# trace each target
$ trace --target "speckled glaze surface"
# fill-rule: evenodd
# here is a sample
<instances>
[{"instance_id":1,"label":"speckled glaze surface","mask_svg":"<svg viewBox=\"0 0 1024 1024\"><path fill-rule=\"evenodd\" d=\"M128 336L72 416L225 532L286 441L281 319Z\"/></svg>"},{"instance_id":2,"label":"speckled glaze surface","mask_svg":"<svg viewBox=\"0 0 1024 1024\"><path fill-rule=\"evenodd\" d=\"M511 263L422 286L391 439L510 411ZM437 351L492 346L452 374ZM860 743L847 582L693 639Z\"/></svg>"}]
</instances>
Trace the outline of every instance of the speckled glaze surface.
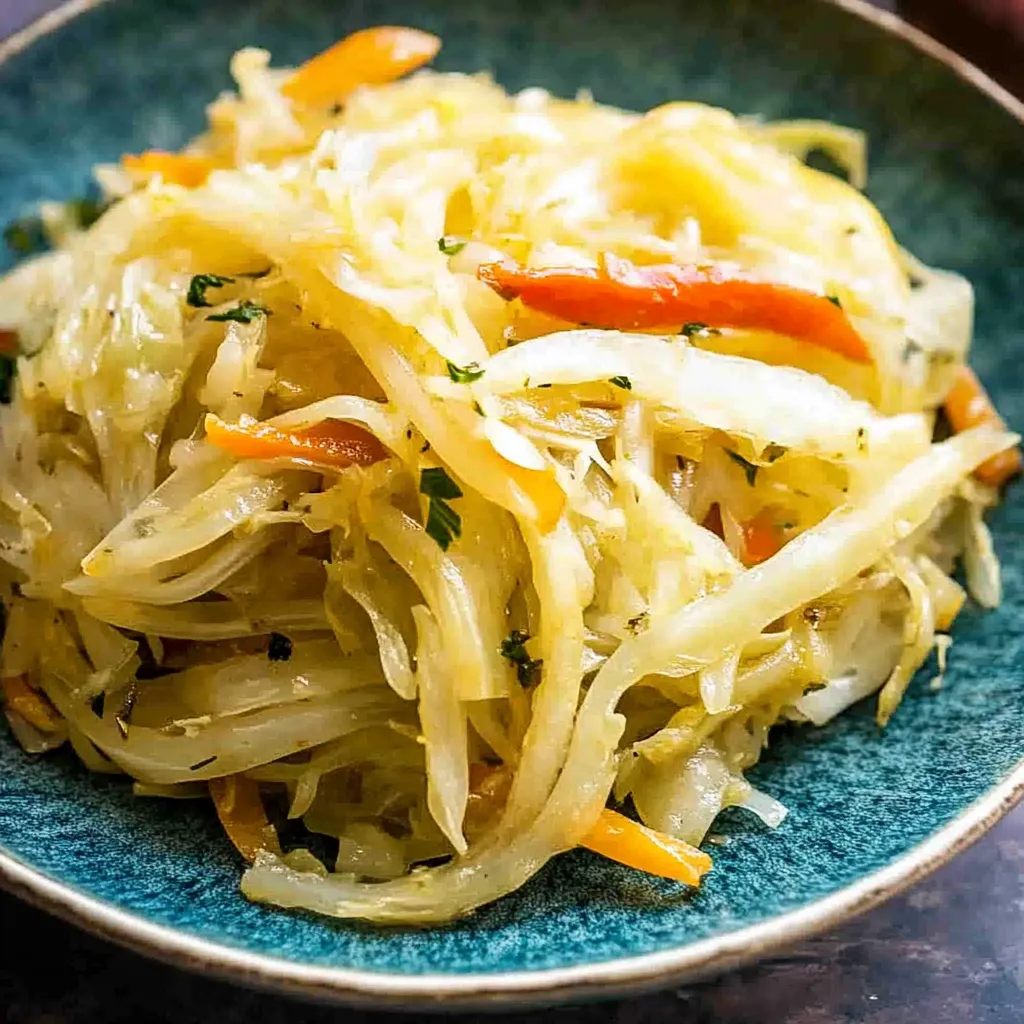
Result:
<instances>
[{"instance_id":1,"label":"speckled glaze surface","mask_svg":"<svg viewBox=\"0 0 1024 1024\"><path fill-rule=\"evenodd\" d=\"M714 851L716 869L696 896L579 851L559 858L519 892L451 927L383 930L251 905L237 892L241 865L206 806L134 799L125 781L89 775L67 756L31 759L0 734L0 848L0 874L18 890L119 940L182 962L323 996L393 1002L564 998L722 967L878 898L961 843L1019 794L1014 768L1024 755L1024 642L1018 629L1024 602L1024 487L993 517L996 542L1004 560L1006 601L998 613L962 615L944 689L932 693L925 669L885 734L875 727L870 706L862 705L825 730L779 729L753 781L788 805L790 816L775 833L742 813L728 812L715 828L731 840ZM587 86L599 100L637 109L685 97L768 117L824 117L867 129L872 138L870 190L901 240L927 261L966 273L978 291L976 364L1012 425L1024 428L1024 126L942 64L840 8L813 0L694 0L669 6L649 0L511 0L503 5L461 5L445 0L109 0L59 27L0 65L0 220L16 217L40 199L81 193L92 164L147 147L176 147L201 126L205 102L227 84L226 59L241 44L266 45L279 63L296 62L356 27L376 23L413 24L443 35L442 70L490 69L510 89L537 83L565 95Z\"/></svg>"}]
</instances>

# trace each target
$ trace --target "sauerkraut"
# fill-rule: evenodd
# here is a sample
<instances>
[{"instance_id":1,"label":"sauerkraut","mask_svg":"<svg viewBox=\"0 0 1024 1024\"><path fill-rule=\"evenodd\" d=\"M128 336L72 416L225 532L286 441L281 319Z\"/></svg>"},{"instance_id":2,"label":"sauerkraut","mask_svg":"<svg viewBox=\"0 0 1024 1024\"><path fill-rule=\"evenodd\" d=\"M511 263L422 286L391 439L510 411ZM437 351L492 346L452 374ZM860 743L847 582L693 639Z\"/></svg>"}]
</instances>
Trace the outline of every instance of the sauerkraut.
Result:
<instances>
[{"instance_id":1,"label":"sauerkraut","mask_svg":"<svg viewBox=\"0 0 1024 1024\"><path fill-rule=\"evenodd\" d=\"M0 417L0 580L6 617L0 671L12 732L31 754L69 743L91 770L129 775L140 797L211 798L230 838L251 864L241 884L251 899L385 922L450 920L517 888L553 856L577 845L694 886L711 862L698 848L722 807L743 806L774 827L786 809L744 779L781 720L820 725L875 692L884 724L936 646L944 669L950 629L967 595L953 574L962 560L968 590L986 608L1000 601L999 569L983 516L1018 465L1015 444L967 367L973 293L963 278L924 267L897 246L882 216L863 195L867 148L859 132L813 121L766 124L690 102L636 114L531 88L511 96L486 76L420 71L440 44L426 33L385 27L356 33L296 71L272 69L267 52L243 49L231 62L237 89L210 104L208 130L179 154L148 152L98 170L106 207L92 225L52 202L42 211L53 245L0 280L0 335L17 370ZM850 182L804 166L813 149L829 150Z\"/></svg>"}]
</instances>

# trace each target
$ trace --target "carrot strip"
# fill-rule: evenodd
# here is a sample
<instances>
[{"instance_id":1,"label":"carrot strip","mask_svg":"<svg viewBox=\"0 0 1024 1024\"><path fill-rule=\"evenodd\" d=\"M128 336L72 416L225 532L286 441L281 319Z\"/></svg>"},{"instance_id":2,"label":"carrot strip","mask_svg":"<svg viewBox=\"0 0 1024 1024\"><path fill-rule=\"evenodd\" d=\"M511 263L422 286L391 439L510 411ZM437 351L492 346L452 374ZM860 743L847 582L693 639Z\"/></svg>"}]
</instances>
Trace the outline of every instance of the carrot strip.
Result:
<instances>
[{"instance_id":1,"label":"carrot strip","mask_svg":"<svg viewBox=\"0 0 1024 1024\"><path fill-rule=\"evenodd\" d=\"M209 789L218 817L230 840L247 861L253 861L259 852L266 850L280 855L281 849L277 833L267 818L257 783L242 774L209 779Z\"/></svg>"},{"instance_id":2,"label":"carrot strip","mask_svg":"<svg viewBox=\"0 0 1024 1024\"><path fill-rule=\"evenodd\" d=\"M711 858L695 847L671 836L648 828L612 810L604 809L597 823L581 841L581 845L603 856L647 873L680 881L695 887L699 885L702 877L712 866Z\"/></svg>"},{"instance_id":3,"label":"carrot strip","mask_svg":"<svg viewBox=\"0 0 1024 1024\"><path fill-rule=\"evenodd\" d=\"M479 266L478 277L506 300L519 298L527 307L572 322L625 330L677 327L689 322L718 327L765 330L822 347L856 362L870 362L870 352L843 312L830 298L789 286L760 281L717 267L664 264L638 267L628 261L606 254L597 268L564 267L527 270L510 261Z\"/></svg>"},{"instance_id":4,"label":"carrot strip","mask_svg":"<svg viewBox=\"0 0 1024 1024\"><path fill-rule=\"evenodd\" d=\"M57 713L41 695L29 685L21 675L0 680L6 706L41 732L48 733L54 732L60 726L60 718Z\"/></svg>"},{"instance_id":5,"label":"carrot strip","mask_svg":"<svg viewBox=\"0 0 1024 1024\"><path fill-rule=\"evenodd\" d=\"M160 175L166 183L179 185L190 188L204 184L209 175L215 168L213 162L203 157L154 150L150 150L138 155L127 154L122 157L122 166L131 173L148 177Z\"/></svg>"},{"instance_id":6,"label":"carrot strip","mask_svg":"<svg viewBox=\"0 0 1024 1024\"><path fill-rule=\"evenodd\" d=\"M386 84L431 61L440 49L441 41L437 36L415 29L389 26L380 26L355 32L303 64L282 86L282 94L291 100L307 104L328 104L342 99L359 86Z\"/></svg>"},{"instance_id":7,"label":"carrot strip","mask_svg":"<svg viewBox=\"0 0 1024 1024\"><path fill-rule=\"evenodd\" d=\"M512 778L511 770L505 765L495 766L472 762L469 766L469 790L465 818L466 827L470 830L476 829L486 824L506 802Z\"/></svg>"},{"instance_id":8,"label":"carrot strip","mask_svg":"<svg viewBox=\"0 0 1024 1024\"><path fill-rule=\"evenodd\" d=\"M548 533L557 525L567 500L565 492L559 484L553 470L540 470L528 469L512 462L499 455L505 471L518 489L524 493L533 504L537 514L537 524L541 533Z\"/></svg>"},{"instance_id":9,"label":"carrot strip","mask_svg":"<svg viewBox=\"0 0 1024 1024\"><path fill-rule=\"evenodd\" d=\"M4 328L0 328L0 356L13 357L17 355L19 351L20 345L19 335L16 331Z\"/></svg>"},{"instance_id":10,"label":"carrot strip","mask_svg":"<svg viewBox=\"0 0 1024 1024\"><path fill-rule=\"evenodd\" d=\"M328 419L307 429L296 432L283 431L268 424L245 418L240 423L227 423L211 413L205 417L206 438L212 444L239 458L248 459L292 458L314 465L336 468L345 468L354 464L366 466L388 457L388 451L373 434L356 425L344 421Z\"/></svg>"},{"instance_id":11,"label":"carrot strip","mask_svg":"<svg viewBox=\"0 0 1024 1024\"><path fill-rule=\"evenodd\" d=\"M944 407L949 423L956 433L981 425L989 425L1001 429L1006 429L1006 425L974 371L966 364L959 368L953 385L946 397ZM1022 466L1020 449L1015 447L992 457L976 469L974 475L983 482L998 487L1020 472Z\"/></svg>"},{"instance_id":12,"label":"carrot strip","mask_svg":"<svg viewBox=\"0 0 1024 1024\"><path fill-rule=\"evenodd\" d=\"M764 509L752 519L741 524L743 540L743 563L748 566L760 564L775 555L785 543L785 538L769 509Z\"/></svg>"}]
</instances>

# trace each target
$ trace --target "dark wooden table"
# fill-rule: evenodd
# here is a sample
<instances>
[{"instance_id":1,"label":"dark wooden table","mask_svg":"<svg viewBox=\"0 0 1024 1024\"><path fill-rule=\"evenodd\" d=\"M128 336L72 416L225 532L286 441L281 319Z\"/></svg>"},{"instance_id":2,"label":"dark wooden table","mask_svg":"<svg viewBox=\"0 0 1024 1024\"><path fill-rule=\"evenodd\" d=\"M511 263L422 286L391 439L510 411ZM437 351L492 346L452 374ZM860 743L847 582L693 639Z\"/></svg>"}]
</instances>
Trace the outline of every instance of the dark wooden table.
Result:
<instances>
[{"instance_id":1,"label":"dark wooden table","mask_svg":"<svg viewBox=\"0 0 1024 1024\"><path fill-rule=\"evenodd\" d=\"M974 847L903 896L829 934L804 943L771 960L702 985L626 1001L490 1018L497 1024L605 1024L916 1024L1024 1024L1024 805ZM107 945L0 893L0 1024L324 1024L343 1019L349 1024L418 1021L417 1015L379 1015L308 1006L176 971ZM879 1L882 6L898 9L997 74L1008 86L1024 92L1024 44L1016 40L1006 14L1024 0L907 0L903 4ZM0 0L0 38L54 4L54 0ZM970 9L973 4L987 9L993 28Z\"/></svg>"}]
</instances>

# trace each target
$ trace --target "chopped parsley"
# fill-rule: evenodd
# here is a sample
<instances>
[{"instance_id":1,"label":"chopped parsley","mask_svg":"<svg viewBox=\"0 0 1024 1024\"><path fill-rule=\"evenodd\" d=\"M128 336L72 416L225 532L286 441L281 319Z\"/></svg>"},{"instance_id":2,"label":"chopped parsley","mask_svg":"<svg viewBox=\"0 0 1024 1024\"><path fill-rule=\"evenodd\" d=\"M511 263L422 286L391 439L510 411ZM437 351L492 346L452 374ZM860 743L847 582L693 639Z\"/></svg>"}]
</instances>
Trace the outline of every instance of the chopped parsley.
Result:
<instances>
[{"instance_id":1,"label":"chopped parsley","mask_svg":"<svg viewBox=\"0 0 1024 1024\"><path fill-rule=\"evenodd\" d=\"M28 255L47 248L47 242L43 229L41 220L37 217L24 217L13 221L4 228L3 235L4 240L9 249L18 255Z\"/></svg>"},{"instance_id":2,"label":"chopped parsley","mask_svg":"<svg viewBox=\"0 0 1024 1024\"><path fill-rule=\"evenodd\" d=\"M217 760L217 755L213 755L191 765L189 769L191 771L197 771L211 764Z\"/></svg>"},{"instance_id":3,"label":"chopped parsley","mask_svg":"<svg viewBox=\"0 0 1024 1024\"><path fill-rule=\"evenodd\" d=\"M31 215L13 220L4 230L3 235L8 248L20 255L27 255L47 249L49 244L44 222L39 215ZM67 201L64 205L69 221L77 230L84 230L93 225L111 204L94 196L85 196Z\"/></svg>"},{"instance_id":4,"label":"chopped parsley","mask_svg":"<svg viewBox=\"0 0 1024 1024\"><path fill-rule=\"evenodd\" d=\"M268 656L269 660L276 662L284 662L289 661L292 655L292 641L286 636L280 633L275 632L271 632L269 637Z\"/></svg>"},{"instance_id":5,"label":"chopped parsley","mask_svg":"<svg viewBox=\"0 0 1024 1024\"><path fill-rule=\"evenodd\" d=\"M247 324L252 322L257 316L270 316L270 310L263 306L248 300L242 300L238 305L222 313L207 315L206 320L222 322L230 321Z\"/></svg>"},{"instance_id":6,"label":"chopped parsley","mask_svg":"<svg viewBox=\"0 0 1024 1024\"><path fill-rule=\"evenodd\" d=\"M438 248L440 252L447 256L453 256L458 254L469 244L465 241L461 241L453 236L442 236L438 241Z\"/></svg>"},{"instance_id":7,"label":"chopped parsley","mask_svg":"<svg viewBox=\"0 0 1024 1024\"><path fill-rule=\"evenodd\" d=\"M542 666L542 660L531 659L524 645L530 640L530 634L524 630L513 629L508 637L501 641L499 649L501 654L510 664L516 668L517 678L520 684L525 687L529 687L537 681Z\"/></svg>"},{"instance_id":8,"label":"chopped parsley","mask_svg":"<svg viewBox=\"0 0 1024 1024\"><path fill-rule=\"evenodd\" d=\"M909 337L906 341L902 351L902 361L906 363L916 356L924 351L923 347L915 340Z\"/></svg>"},{"instance_id":9,"label":"chopped parsley","mask_svg":"<svg viewBox=\"0 0 1024 1024\"><path fill-rule=\"evenodd\" d=\"M114 721L122 737L127 740L129 728L138 690L138 683L134 681L130 684L120 707L114 717Z\"/></svg>"},{"instance_id":10,"label":"chopped parsley","mask_svg":"<svg viewBox=\"0 0 1024 1024\"><path fill-rule=\"evenodd\" d=\"M843 308L842 303L838 296L832 294L828 294L823 296L830 302L838 308L841 309Z\"/></svg>"},{"instance_id":11,"label":"chopped parsley","mask_svg":"<svg viewBox=\"0 0 1024 1024\"><path fill-rule=\"evenodd\" d=\"M6 355L0 355L0 404L6 405L10 403L12 395L12 388L16 373L16 361L13 357Z\"/></svg>"},{"instance_id":12,"label":"chopped parsley","mask_svg":"<svg viewBox=\"0 0 1024 1024\"><path fill-rule=\"evenodd\" d=\"M112 203L91 196L87 196L67 202L67 209L72 213L79 228L83 230L92 226L109 207Z\"/></svg>"},{"instance_id":13,"label":"chopped parsley","mask_svg":"<svg viewBox=\"0 0 1024 1024\"><path fill-rule=\"evenodd\" d=\"M754 486L760 466L750 462L737 453L729 449L725 449L726 453L736 464L742 468L748 485Z\"/></svg>"},{"instance_id":14,"label":"chopped parsley","mask_svg":"<svg viewBox=\"0 0 1024 1024\"><path fill-rule=\"evenodd\" d=\"M719 329L710 327L706 324L701 322L690 322L684 324L679 333L688 338L703 334L714 335L718 335L722 333Z\"/></svg>"},{"instance_id":15,"label":"chopped parsley","mask_svg":"<svg viewBox=\"0 0 1024 1024\"><path fill-rule=\"evenodd\" d=\"M213 274L199 274L192 277L187 294L187 304L194 307L209 307L213 304L206 299L206 291L210 288L219 288L226 284L234 284L234 278Z\"/></svg>"},{"instance_id":16,"label":"chopped parsley","mask_svg":"<svg viewBox=\"0 0 1024 1024\"><path fill-rule=\"evenodd\" d=\"M143 539L152 536L155 532L155 516L143 516L133 521L132 524L133 531L138 538Z\"/></svg>"},{"instance_id":17,"label":"chopped parsley","mask_svg":"<svg viewBox=\"0 0 1024 1024\"><path fill-rule=\"evenodd\" d=\"M645 610L645 611L627 621L627 630L631 635L635 636L647 630L650 624L650 612Z\"/></svg>"},{"instance_id":18,"label":"chopped parsley","mask_svg":"<svg viewBox=\"0 0 1024 1024\"><path fill-rule=\"evenodd\" d=\"M623 375L619 375L609 379L609 383L610 383L619 388L626 390L632 390L632 384L630 378Z\"/></svg>"},{"instance_id":19,"label":"chopped parsley","mask_svg":"<svg viewBox=\"0 0 1024 1024\"><path fill-rule=\"evenodd\" d=\"M461 517L447 502L463 497L463 492L442 467L436 467L421 470L419 491L429 498L428 512L425 530L438 544L443 550L447 550L453 539L460 537L462 532Z\"/></svg>"},{"instance_id":20,"label":"chopped parsley","mask_svg":"<svg viewBox=\"0 0 1024 1024\"><path fill-rule=\"evenodd\" d=\"M446 361L447 371L450 378L454 383L467 384L477 381L483 376L485 371L476 362L472 362L463 367L459 367L450 361Z\"/></svg>"}]
</instances>

